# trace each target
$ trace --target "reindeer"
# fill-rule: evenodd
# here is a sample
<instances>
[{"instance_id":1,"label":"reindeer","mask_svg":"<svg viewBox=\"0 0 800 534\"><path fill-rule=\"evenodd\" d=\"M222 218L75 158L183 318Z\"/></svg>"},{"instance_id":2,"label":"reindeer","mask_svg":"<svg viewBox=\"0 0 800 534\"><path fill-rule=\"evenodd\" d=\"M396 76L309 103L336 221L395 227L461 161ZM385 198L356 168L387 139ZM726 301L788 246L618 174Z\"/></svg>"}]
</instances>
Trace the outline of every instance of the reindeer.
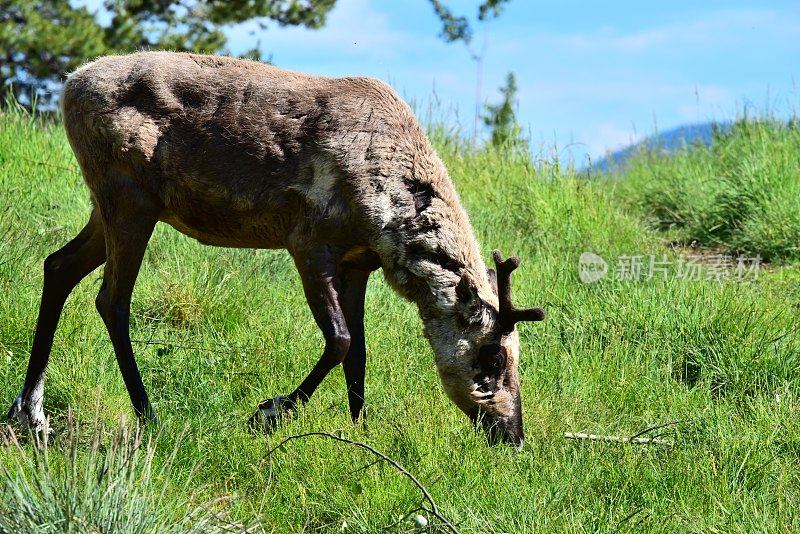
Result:
<instances>
[{"instance_id":1,"label":"reindeer","mask_svg":"<svg viewBox=\"0 0 800 534\"><path fill-rule=\"evenodd\" d=\"M45 259L41 303L24 385L8 416L39 432L45 425L43 406L44 377L57 324L68 294L84 277L105 262L105 271L95 305L105 324L135 413L148 421L156 418L134 358L129 331L131 295L145 250L156 223L160 221L205 244L217 246L286 249L295 262L310 310L325 339L320 360L292 393L261 402L250 423L269 426L310 398L320 383L335 366L343 364L351 418L357 423L363 408L365 367L364 299L369 273L381 268L391 288L417 305L445 393L477 425L482 425L490 441L523 445L523 427L518 376L519 340L515 323L545 318L540 308L516 309L511 302L510 274L520 263L515 257L504 260L494 251L495 272L486 269L468 219L446 171L407 104L386 83L362 77L333 78L304 75L259 63L222 57L164 52L145 52L129 55L103 57L77 70L66 80L61 101L65 130L90 192L93 208L87 224L74 239Z\"/></svg>"}]
</instances>

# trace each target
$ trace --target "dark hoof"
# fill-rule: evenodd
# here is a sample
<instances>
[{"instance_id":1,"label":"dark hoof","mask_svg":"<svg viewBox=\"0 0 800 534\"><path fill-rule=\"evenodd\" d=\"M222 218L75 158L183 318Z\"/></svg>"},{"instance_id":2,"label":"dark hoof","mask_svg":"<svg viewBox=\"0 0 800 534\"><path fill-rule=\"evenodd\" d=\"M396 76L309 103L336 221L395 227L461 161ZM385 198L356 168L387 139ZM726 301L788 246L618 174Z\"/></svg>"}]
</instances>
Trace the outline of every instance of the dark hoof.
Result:
<instances>
[{"instance_id":1,"label":"dark hoof","mask_svg":"<svg viewBox=\"0 0 800 534\"><path fill-rule=\"evenodd\" d=\"M286 397L278 396L274 398L266 400L259 404L257 411L249 420L249 427L253 430L259 430L267 432L272 432L277 426L280 421L295 411L296 406L295 402Z\"/></svg>"}]
</instances>

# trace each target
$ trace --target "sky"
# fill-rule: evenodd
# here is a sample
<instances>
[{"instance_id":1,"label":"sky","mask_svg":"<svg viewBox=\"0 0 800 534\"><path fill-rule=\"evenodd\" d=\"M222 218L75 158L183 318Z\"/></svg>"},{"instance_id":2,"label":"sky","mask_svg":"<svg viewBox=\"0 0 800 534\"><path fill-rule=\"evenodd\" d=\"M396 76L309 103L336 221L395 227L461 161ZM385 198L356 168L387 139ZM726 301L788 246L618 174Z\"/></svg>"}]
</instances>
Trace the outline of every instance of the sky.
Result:
<instances>
[{"instance_id":1,"label":"sky","mask_svg":"<svg viewBox=\"0 0 800 534\"><path fill-rule=\"evenodd\" d=\"M476 32L470 50L462 43L447 44L439 36L441 25L427 0L338 0L323 29L283 28L273 24L263 31L253 22L226 29L232 53L241 53L258 45L265 56L282 68L326 75L368 75L390 82L423 116L432 102L438 117L459 125L466 136L473 133L476 103L497 102L507 73L513 70L518 82L518 118L532 139L534 152L574 160L579 166L652 133L685 124L734 118L746 108L789 116L799 103L797 83L800 76L800 2L709 0L655 2L611 1L600 2L512 0L497 19L482 24L475 20L480 0L444 0L454 13L471 17ZM477 53L483 55L480 83L478 63L471 58Z\"/></svg>"}]
</instances>

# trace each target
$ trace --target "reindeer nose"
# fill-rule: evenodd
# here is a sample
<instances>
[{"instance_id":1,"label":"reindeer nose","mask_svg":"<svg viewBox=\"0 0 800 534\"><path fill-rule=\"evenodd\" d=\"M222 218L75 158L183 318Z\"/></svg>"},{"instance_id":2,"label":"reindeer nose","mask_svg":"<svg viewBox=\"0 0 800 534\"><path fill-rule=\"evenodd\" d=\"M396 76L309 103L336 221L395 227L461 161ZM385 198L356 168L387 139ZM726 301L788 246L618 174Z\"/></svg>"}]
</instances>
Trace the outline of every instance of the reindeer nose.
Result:
<instances>
[{"instance_id":1,"label":"reindeer nose","mask_svg":"<svg viewBox=\"0 0 800 534\"><path fill-rule=\"evenodd\" d=\"M497 419L483 418L483 425L486 433L488 441L491 446L495 446L504 443L511 445L518 451L522 450L524 443L524 438L521 420L507 419Z\"/></svg>"}]
</instances>

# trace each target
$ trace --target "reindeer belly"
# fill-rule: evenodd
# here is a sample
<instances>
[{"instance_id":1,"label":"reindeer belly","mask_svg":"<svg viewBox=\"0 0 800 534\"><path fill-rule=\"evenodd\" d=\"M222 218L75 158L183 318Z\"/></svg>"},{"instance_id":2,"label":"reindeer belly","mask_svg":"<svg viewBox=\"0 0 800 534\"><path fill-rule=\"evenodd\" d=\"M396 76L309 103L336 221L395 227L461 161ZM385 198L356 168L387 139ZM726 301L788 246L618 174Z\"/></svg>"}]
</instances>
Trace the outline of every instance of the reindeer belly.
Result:
<instances>
[{"instance_id":1,"label":"reindeer belly","mask_svg":"<svg viewBox=\"0 0 800 534\"><path fill-rule=\"evenodd\" d=\"M165 212L160 219L182 233L206 245L242 248L285 248L286 234L285 223L281 217L262 215L256 217L251 215L231 216L220 218L205 210L197 210L176 212L172 210ZM200 219L204 214L206 219Z\"/></svg>"}]
</instances>

